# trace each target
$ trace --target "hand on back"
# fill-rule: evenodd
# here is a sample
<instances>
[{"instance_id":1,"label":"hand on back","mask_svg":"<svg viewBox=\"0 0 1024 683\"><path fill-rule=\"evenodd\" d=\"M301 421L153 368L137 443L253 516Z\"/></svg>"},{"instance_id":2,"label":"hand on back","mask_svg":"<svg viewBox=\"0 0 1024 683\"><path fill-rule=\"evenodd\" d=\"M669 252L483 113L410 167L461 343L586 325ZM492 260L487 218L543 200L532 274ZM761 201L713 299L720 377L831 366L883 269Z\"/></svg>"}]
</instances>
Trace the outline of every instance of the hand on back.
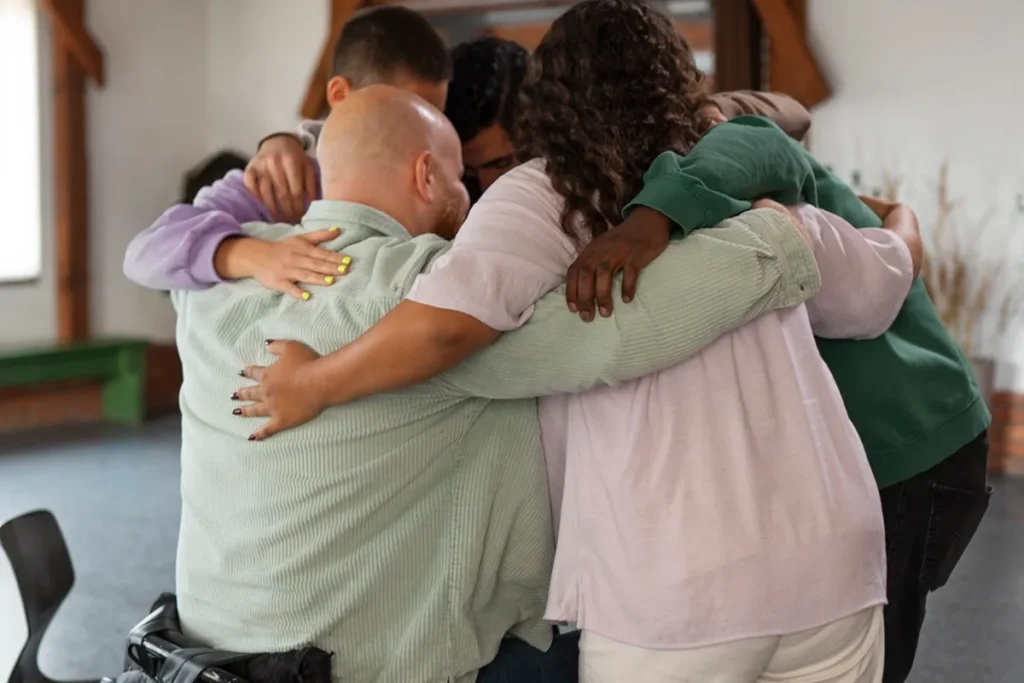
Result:
<instances>
[{"instance_id":1,"label":"hand on back","mask_svg":"<svg viewBox=\"0 0 1024 683\"><path fill-rule=\"evenodd\" d=\"M241 375L259 384L239 389L231 398L246 403L233 411L236 416L252 418L260 417L270 418L250 435L249 440L263 440L279 432L297 427L314 419L328 406L317 389L323 382L324 375L317 372L318 353L301 342L266 340L267 351L278 358L271 366L250 366L241 371Z\"/></svg>"},{"instance_id":2,"label":"hand on back","mask_svg":"<svg viewBox=\"0 0 1024 683\"><path fill-rule=\"evenodd\" d=\"M622 301L628 303L634 298L640 271L661 255L668 246L671 229L670 219L652 209L637 206L623 222L594 239L586 246L568 270L566 282L566 297L570 310L578 312L584 321L594 320L595 308L604 317L610 316L613 310L612 295L614 277L622 272ZM772 200L763 199L753 203L753 208L770 208L784 213L811 245L811 237L799 218L782 205Z\"/></svg>"},{"instance_id":3,"label":"hand on back","mask_svg":"<svg viewBox=\"0 0 1024 683\"><path fill-rule=\"evenodd\" d=\"M215 257L215 266L218 273L226 279L253 278L269 289L282 292L300 300L308 300L312 295L298 285L330 286L348 272L352 259L344 254L322 248L316 245L335 239L340 233L340 228L332 228L294 236L280 241L271 242L250 238L242 238L225 241L218 250Z\"/></svg>"},{"instance_id":4,"label":"hand on back","mask_svg":"<svg viewBox=\"0 0 1024 683\"><path fill-rule=\"evenodd\" d=\"M300 221L309 203L318 198L317 178L313 160L307 155L298 139L290 135L281 134L267 139L247 166L244 175L245 187L266 206L275 220L294 224Z\"/></svg>"},{"instance_id":5,"label":"hand on back","mask_svg":"<svg viewBox=\"0 0 1024 683\"><path fill-rule=\"evenodd\" d=\"M596 304L599 314L607 318L613 311L612 297L613 281L618 273L622 272L622 300L627 303L634 298L639 272L667 249L672 224L664 215L645 207L636 207L623 222L592 240L583 250L569 269L566 280L566 300L571 311L578 312L584 321L593 321Z\"/></svg>"}]
</instances>

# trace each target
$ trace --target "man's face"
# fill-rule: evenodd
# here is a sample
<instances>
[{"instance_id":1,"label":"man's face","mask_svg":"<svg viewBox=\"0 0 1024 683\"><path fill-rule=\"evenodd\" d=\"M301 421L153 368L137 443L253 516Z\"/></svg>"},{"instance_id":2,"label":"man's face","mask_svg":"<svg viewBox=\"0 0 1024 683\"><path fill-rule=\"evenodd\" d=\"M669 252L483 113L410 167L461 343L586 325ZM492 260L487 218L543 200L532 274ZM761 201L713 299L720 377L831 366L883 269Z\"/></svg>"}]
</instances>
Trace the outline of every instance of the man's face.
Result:
<instances>
[{"instance_id":1,"label":"man's face","mask_svg":"<svg viewBox=\"0 0 1024 683\"><path fill-rule=\"evenodd\" d=\"M456 134L451 130L445 141L436 148L434 173L437 190L437 195L432 204L432 223L434 227L432 232L447 239L453 239L464 221L469 209L469 196L462 181L463 165L460 146Z\"/></svg>"},{"instance_id":2,"label":"man's face","mask_svg":"<svg viewBox=\"0 0 1024 683\"><path fill-rule=\"evenodd\" d=\"M495 124L480 131L477 135L463 144L462 149L463 161L468 181L476 180L481 192L486 190L502 175L516 166L515 150L507 132L500 124Z\"/></svg>"}]
</instances>

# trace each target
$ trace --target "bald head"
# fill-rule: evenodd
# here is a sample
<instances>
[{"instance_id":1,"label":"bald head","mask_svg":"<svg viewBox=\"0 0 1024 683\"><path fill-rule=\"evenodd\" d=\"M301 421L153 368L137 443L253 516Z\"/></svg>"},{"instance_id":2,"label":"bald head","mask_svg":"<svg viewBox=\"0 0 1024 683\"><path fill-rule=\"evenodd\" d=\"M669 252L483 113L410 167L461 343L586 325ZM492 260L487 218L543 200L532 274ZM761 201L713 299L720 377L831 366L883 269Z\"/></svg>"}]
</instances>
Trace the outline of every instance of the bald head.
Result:
<instances>
[{"instance_id":1,"label":"bald head","mask_svg":"<svg viewBox=\"0 0 1024 683\"><path fill-rule=\"evenodd\" d=\"M450 220L443 212L459 210L458 222L464 217L465 207L453 207L464 191L460 180L462 172L460 141L451 124L441 112L415 94L386 85L373 85L355 91L334 107L325 122L317 150L324 199L350 201L369 205L393 216L412 233L435 232L442 234L451 229L450 225L434 226L431 222Z\"/></svg>"}]
</instances>

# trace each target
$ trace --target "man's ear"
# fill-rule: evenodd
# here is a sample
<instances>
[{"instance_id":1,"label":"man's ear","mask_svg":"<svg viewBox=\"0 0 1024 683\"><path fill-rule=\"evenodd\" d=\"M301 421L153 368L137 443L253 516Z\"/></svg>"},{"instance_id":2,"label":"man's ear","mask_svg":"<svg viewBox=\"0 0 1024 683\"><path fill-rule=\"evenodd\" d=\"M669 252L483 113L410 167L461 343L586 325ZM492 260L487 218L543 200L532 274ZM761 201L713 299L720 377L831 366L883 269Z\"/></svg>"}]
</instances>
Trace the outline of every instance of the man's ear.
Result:
<instances>
[{"instance_id":1,"label":"man's ear","mask_svg":"<svg viewBox=\"0 0 1024 683\"><path fill-rule=\"evenodd\" d=\"M427 203L432 203L436 194L436 160L429 151L423 151L415 158L414 176L414 180L417 192L422 200Z\"/></svg>"},{"instance_id":2,"label":"man's ear","mask_svg":"<svg viewBox=\"0 0 1024 683\"><path fill-rule=\"evenodd\" d=\"M328 81L327 88L327 101L329 106L333 107L347 97L352 91L351 83L346 78L339 76L335 76Z\"/></svg>"}]
</instances>

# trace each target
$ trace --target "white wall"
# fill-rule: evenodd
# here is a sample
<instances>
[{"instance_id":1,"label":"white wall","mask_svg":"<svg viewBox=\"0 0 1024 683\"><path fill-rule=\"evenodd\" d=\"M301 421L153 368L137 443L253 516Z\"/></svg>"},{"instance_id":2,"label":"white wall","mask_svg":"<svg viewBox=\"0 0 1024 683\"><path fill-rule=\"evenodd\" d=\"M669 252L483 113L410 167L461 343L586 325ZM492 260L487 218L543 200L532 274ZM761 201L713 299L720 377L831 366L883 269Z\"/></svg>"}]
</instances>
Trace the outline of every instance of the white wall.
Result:
<instances>
[{"instance_id":1,"label":"white wall","mask_svg":"<svg viewBox=\"0 0 1024 683\"><path fill-rule=\"evenodd\" d=\"M269 132L294 129L300 121L299 112L311 72L329 32L329 3L321 0L209 0L208 64L208 91L210 117L208 123L207 142L211 149L234 148L246 154L253 153L257 142Z\"/></svg>"},{"instance_id":2,"label":"white wall","mask_svg":"<svg viewBox=\"0 0 1024 683\"><path fill-rule=\"evenodd\" d=\"M812 46L834 90L833 97L814 111L811 151L849 180L853 171L860 170L867 190L881 185L880 174L885 170L905 178L904 198L919 210L925 230L934 213L936 183L940 164L948 159L952 192L962 200L961 228L968 231L988 211L994 212L990 236L981 248L988 259L1008 255L1017 273L1024 272L1024 208L1017 204L1024 191L1024 138L1018 120L1024 104L1020 70L1024 62L1024 43L1020 39L1020 27L1024 25L1024 3L1019 0L987 0L973 3L960 0L858 0L854 2L811 0L809 4L809 32ZM989 350L1024 366L1024 340L1009 340L999 349ZM1024 376L1004 366L996 383L1008 388L1024 388Z\"/></svg>"},{"instance_id":3,"label":"white wall","mask_svg":"<svg viewBox=\"0 0 1024 683\"><path fill-rule=\"evenodd\" d=\"M173 339L174 315L167 296L134 286L124 279L122 266L125 249L130 239L179 198L183 174L210 151L206 141L207 101L207 0L95 0L89 3L87 21L91 32L106 53L107 85L102 90L91 87L87 102L90 187L90 261L93 332L98 335L143 335L158 339Z\"/></svg>"},{"instance_id":4,"label":"white wall","mask_svg":"<svg viewBox=\"0 0 1024 683\"><path fill-rule=\"evenodd\" d=\"M13 344L32 343L55 339L57 332L56 307L56 285L53 231L52 184L46 181L53 168L51 89L48 82L43 82L39 90L40 102L40 146L41 160L40 169L43 180L40 185L41 195L42 243L42 268L40 276L37 280L25 283L0 283L0 340L0 344ZM38 66L41 73L48 74L51 70L49 23L41 18L37 23L39 34L39 55Z\"/></svg>"}]
</instances>

